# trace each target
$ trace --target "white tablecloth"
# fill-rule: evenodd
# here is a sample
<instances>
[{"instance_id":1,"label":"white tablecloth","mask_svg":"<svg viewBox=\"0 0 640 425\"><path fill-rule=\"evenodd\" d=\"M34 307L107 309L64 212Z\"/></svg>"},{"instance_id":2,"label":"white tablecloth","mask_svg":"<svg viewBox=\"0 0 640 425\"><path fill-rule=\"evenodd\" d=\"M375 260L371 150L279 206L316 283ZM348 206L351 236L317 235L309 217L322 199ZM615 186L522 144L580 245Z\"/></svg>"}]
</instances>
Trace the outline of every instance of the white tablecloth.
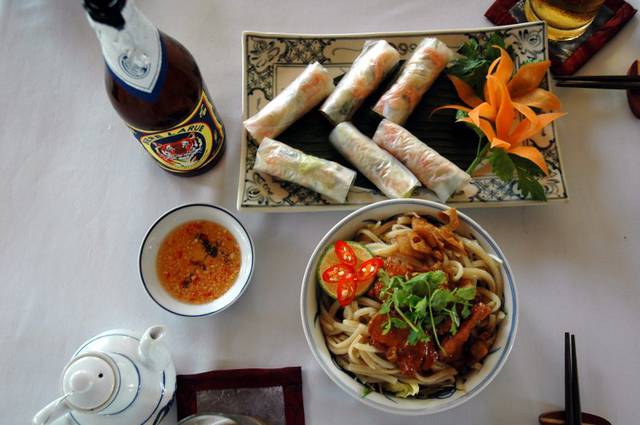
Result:
<instances>
[{"instance_id":1,"label":"white tablecloth","mask_svg":"<svg viewBox=\"0 0 640 425\"><path fill-rule=\"evenodd\" d=\"M120 327L142 330L160 322L170 327L168 339L179 374L227 368L302 366L306 417L308 424L533 424L539 413L563 406L563 331L570 330L577 334L583 409L601 414L617 424L635 424L640 383L640 339L637 335L640 295L638 252L640 248L640 122L629 113L624 92L557 89L569 116L558 123L570 203L535 207L474 210L466 211L494 236L513 265L522 305L517 341L506 367L488 388L461 408L427 418L398 417L380 413L345 395L319 368L305 342L299 315L299 285L308 257L318 240L345 213L239 214L258 246L256 272L250 288L234 306L218 316L192 319L174 316L155 305L142 288L137 269L138 246L149 225L164 211L182 203L207 201L235 211L241 127L241 31L246 30L315 33L419 30L489 26L483 15L490 1L432 0L398 1L275 1L143 0L138 5L156 25L185 44L196 58L228 131L228 147L222 164L200 177L186 179L169 175L156 166L129 134L108 102L103 85L103 64L95 35L88 25L79 0L0 0L0 360L2 423L27 423L37 410L60 393L59 372L78 345L102 330ZM638 54L640 41L637 17L580 72L587 74L621 74Z\"/></svg>"}]
</instances>

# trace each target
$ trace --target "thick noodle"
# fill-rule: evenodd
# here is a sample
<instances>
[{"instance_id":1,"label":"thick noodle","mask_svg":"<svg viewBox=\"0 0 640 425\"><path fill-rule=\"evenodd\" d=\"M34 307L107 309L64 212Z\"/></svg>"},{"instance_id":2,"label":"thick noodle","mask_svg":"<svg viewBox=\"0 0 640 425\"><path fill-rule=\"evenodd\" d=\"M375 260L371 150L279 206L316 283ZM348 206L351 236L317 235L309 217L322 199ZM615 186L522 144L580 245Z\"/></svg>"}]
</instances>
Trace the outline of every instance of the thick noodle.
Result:
<instances>
[{"instance_id":1,"label":"thick noodle","mask_svg":"<svg viewBox=\"0 0 640 425\"><path fill-rule=\"evenodd\" d=\"M427 265L428 261L418 256L400 255L398 239L408 234L418 235L417 229L412 228L412 218L419 217L415 214L406 214L387 221L367 224L357 231L355 235L374 255L389 259L395 259L407 267L413 267L414 272L407 272L408 277L418 269L443 270L449 278L449 285L463 287L476 286L476 301L483 303L491 309L491 314L480 324L485 335L484 343L491 347L495 340L499 324L505 317L503 306L503 285L501 264L476 241L453 233L460 246L452 241L446 242L457 226L457 216L448 224L433 227L434 232L443 231L443 244L430 247L439 253L440 260ZM421 389L436 390L452 386L463 387L464 377L457 368L437 360L428 371L424 370L407 377L394 362L386 357L385 350L372 344L369 333L369 321L379 313L382 304L373 298L361 296L342 309L338 302L324 296L320 305L320 324L330 351L338 364L345 370L357 376L360 382L385 386L403 384L417 386ZM468 363L468 370L475 370L482 366L482 361Z\"/></svg>"}]
</instances>

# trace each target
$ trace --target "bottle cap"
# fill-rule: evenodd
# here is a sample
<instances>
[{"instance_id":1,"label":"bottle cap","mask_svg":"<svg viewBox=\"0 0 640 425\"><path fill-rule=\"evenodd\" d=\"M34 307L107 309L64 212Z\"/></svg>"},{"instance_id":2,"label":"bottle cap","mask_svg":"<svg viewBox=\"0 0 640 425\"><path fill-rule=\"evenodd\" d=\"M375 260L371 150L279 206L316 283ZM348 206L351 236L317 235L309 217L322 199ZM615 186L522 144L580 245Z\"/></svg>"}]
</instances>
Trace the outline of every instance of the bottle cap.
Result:
<instances>
[{"instance_id":1,"label":"bottle cap","mask_svg":"<svg viewBox=\"0 0 640 425\"><path fill-rule=\"evenodd\" d=\"M121 12L125 5L127 0L84 0L83 5L92 20L104 24L111 26L119 30L124 28L125 22Z\"/></svg>"}]
</instances>

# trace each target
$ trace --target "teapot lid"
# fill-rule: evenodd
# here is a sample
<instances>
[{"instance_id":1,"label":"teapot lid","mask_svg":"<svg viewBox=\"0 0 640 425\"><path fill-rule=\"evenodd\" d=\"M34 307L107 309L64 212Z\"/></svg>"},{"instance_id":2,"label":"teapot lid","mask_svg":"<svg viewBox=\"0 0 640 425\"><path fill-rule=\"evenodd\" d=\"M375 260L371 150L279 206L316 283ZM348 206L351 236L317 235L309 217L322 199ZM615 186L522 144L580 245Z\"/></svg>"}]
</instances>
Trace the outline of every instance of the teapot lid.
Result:
<instances>
[{"instance_id":1,"label":"teapot lid","mask_svg":"<svg viewBox=\"0 0 640 425\"><path fill-rule=\"evenodd\" d=\"M63 374L63 392L68 395L66 400L72 409L88 411L96 410L104 406L114 397L116 390L120 383L113 360L106 356L99 353L87 353L74 358L67 366Z\"/></svg>"}]
</instances>

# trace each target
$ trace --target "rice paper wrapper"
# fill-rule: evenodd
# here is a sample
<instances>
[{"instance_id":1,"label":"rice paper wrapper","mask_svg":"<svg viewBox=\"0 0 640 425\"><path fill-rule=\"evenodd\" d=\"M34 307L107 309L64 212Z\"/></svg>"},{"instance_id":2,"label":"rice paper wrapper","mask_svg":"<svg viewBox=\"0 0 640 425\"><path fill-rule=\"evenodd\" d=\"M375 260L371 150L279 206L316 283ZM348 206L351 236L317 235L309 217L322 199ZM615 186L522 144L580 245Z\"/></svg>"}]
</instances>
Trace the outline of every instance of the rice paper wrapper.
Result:
<instances>
[{"instance_id":1,"label":"rice paper wrapper","mask_svg":"<svg viewBox=\"0 0 640 425\"><path fill-rule=\"evenodd\" d=\"M400 60L400 56L396 49L384 40L367 40L361 52L356 58L348 72L342 78L336 88L326 100L320 110L334 125L349 120L366 99L379 85Z\"/></svg>"},{"instance_id":2,"label":"rice paper wrapper","mask_svg":"<svg viewBox=\"0 0 640 425\"><path fill-rule=\"evenodd\" d=\"M376 145L386 150L410 169L417 177L423 185L434 192L442 202L446 202L451 195L470 182L471 177L457 166L421 141L401 126L385 119L381 121L374 135L373 140Z\"/></svg>"},{"instance_id":3,"label":"rice paper wrapper","mask_svg":"<svg viewBox=\"0 0 640 425\"><path fill-rule=\"evenodd\" d=\"M386 91L373 108L375 112L398 124L404 124L419 102L451 60L455 58L456 53L449 48L446 44L436 38L427 37L423 39L418 45L410 58L406 61L392 86Z\"/></svg>"},{"instance_id":4,"label":"rice paper wrapper","mask_svg":"<svg viewBox=\"0 0 640 425\"><path fill-rule=\"evenodd\" d=\"M255 164L253 168L256 171L266 173L283 180L295 183L317 192L333 202L340 203L345 203L349 191L356 177L356 172L335 162L309 155L278 141L268 138L264 138L257 151Z\"/></svg>"},{"instance_id":5,"label":"rice paper wrapper","mask_svg":"<svg viewBox=\"0 0 640 425\"><path fill-rule=\"evenodd\" d=\"M246 129L259 145L265 137L275 138L301 117L315 107L331 93L335 87L332 78L327 69L315 61L306 67L304 71L278 95L274 98L252 117L243 122Z\"/></svg>"},{"instance_id":6,"label":"rice paper wrapper","mask_svg":"<svg viewBox=\"0 0 640 425\"><path fill-rule=\"evenodd\" d=\"M390 198L403 198L410 197L414 189L420 185L419 180L399 161L390 154L376 145L373 141L361 133L350 122L344 122L337 125L330 134L329 138L332 145L384 194Z\"/></svg>"}]
</instances>

